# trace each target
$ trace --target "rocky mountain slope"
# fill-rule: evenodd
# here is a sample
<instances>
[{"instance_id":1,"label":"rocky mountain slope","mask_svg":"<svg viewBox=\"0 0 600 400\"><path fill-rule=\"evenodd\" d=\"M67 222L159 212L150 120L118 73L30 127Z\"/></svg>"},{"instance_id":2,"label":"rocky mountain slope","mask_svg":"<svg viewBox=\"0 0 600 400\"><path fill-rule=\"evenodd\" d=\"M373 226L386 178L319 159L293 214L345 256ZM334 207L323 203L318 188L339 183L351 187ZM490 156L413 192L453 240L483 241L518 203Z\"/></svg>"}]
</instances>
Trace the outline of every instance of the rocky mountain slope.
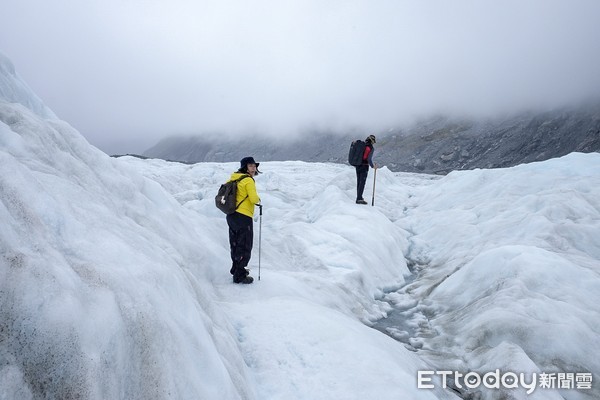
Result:
<instances>
[{"instance_id":1,"label":"rocky mountain slope","mask_svg":"<svg viewBox=\"0 0 600 400\"><path fill-rule=\"evenodd\" d=\"M474 120L437 117L418 123L409 128L391 130L387 132L375 132L378 138L375 157L378 164L387 166L394 171L418 172L444 174L454 170L466 169L507 167L519 164L559 157L572 152L600 152L600 103L583 107L557 110L541 113L526 113L504 118ZM368 133L341 134L314 132L291 141L275 140L271 138L249 137L238 139L212 138L196 136L166 138L145 152L143 156L191 163L212 161L217 162L237 161L250 153L259 161L301 160L305 161L345 163L350 142L354 139L366 137Z\"/></svg>"}]
</instances>

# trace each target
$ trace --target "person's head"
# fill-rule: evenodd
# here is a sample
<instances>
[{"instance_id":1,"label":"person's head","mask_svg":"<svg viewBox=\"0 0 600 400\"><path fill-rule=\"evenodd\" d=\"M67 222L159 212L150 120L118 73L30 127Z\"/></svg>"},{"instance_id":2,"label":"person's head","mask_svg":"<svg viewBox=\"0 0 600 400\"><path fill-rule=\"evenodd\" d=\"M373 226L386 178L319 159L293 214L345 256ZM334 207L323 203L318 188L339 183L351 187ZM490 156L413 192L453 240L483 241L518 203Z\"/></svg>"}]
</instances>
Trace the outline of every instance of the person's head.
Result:
<instances>
[{"instance_id":1,"label":"person's head","mask_svg":"<svg viewBox=\"0 0 600 400\"><path fill-rule=\"evenodd\" d=\"M372 134L368 136L365 141L368 144L375 144L376 142L376 137Z\"/></svg>"},{"instance_id":2,"label":"person's head","mask_svg":"<svg viewBox=\"0 0 600 400\"><path fill-rule=\"evenodd\" d=\"M239 172L249 174L253 176L260 173L261 172L257 169L260 164L255 161L253 157L244 157L240 162L240 167L238 171Z\"/></svg>"}]
</instances>

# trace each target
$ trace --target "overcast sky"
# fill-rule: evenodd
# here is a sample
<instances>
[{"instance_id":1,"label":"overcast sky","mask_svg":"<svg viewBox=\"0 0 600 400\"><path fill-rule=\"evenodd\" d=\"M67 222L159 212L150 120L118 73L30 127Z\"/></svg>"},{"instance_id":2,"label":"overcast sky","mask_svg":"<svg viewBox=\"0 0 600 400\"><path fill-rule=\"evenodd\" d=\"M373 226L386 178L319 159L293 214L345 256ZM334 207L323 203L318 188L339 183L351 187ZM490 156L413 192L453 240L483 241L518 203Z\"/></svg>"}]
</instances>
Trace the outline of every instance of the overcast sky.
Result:
<instances>
[{"instance_id":1,"label":"overcast sky","mask_svg":"<svg viewBox=\"0 0 600 400\"><path fill-rule=\"evenodd\" d=\"M600 0L251 0L17 0L3 0L0 9L0 50L14 62L17 72L57 115L77 128L90 142L108 153L143 152L163 137L175 134L261 132L284 136L311 128L382 130L436 112L482 114L558 106L600 94Z\"/></svg>"}]
</instances>

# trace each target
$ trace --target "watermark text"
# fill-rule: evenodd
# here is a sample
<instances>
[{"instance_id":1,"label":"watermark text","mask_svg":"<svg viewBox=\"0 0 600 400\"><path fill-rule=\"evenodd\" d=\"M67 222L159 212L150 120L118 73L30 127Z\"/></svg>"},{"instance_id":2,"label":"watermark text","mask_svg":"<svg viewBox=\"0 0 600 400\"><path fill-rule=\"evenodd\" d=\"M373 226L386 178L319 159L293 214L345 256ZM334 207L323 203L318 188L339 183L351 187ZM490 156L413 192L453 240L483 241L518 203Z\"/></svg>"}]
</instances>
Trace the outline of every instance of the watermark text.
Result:
<instances>
[{"instance_id":1,"label":"watermark text","mask_svg":"<svg viewBox=\"0 0 600 400\"><path fill-rule=\"evenodd\" d=\"M420 389L431 389L435 388L434 377L439 376L441 380L441 384L443 388L447 388L450 381L457 389L475 389L483 386L489 389L509 389L524 388L529 395L537 388L546 389L565 389L588 390L592 388L592 374L587 372L577 373L533 373L529 374L509 372L505 372L501 373L499 369L494 370L486 373L470 372L464 373L456 371L418 371L417 387Z\"/></svg>"}]
</instances>

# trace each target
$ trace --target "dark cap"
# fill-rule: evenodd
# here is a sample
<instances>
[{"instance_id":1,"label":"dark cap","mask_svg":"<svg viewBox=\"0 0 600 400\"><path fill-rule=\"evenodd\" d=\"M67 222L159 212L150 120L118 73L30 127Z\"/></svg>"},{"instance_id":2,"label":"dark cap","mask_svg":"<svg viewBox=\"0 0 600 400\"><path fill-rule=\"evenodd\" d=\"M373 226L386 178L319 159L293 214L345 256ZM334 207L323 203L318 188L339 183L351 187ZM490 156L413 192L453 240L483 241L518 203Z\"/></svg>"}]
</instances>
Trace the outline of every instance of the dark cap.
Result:
<instances>
[{"instance_id":1,"label":"dark cap","mask_svg":"<svg viewBox=\"0 0 600 400\"><path fill-rule=\"evenodd\" d=\"M257 168L257 173L261 173L258 170L260 163L256 162L253 157L244 157L240 162L240 171L244 171L247 172L247 165L250 164L255 164Z\"/></svg>"}]
</instances>

